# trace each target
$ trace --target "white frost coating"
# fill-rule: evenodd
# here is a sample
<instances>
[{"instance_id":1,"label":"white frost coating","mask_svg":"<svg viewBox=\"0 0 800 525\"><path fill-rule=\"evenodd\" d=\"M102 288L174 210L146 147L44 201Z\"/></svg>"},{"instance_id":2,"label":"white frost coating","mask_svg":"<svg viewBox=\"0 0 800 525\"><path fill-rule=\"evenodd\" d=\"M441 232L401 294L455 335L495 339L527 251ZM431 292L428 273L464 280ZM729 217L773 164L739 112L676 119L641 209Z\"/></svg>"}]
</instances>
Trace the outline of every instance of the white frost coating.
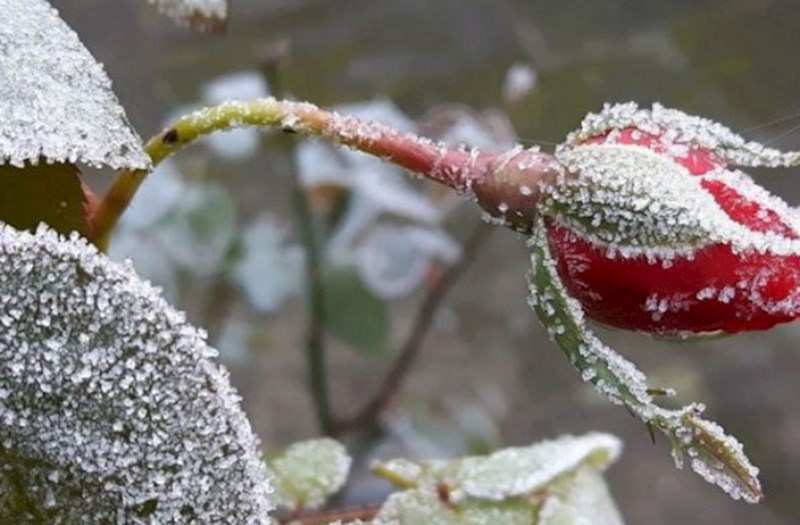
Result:
<instances>
[{"instance_id":1,"label":"white frost coating","mask_svg":"<svg viewBox=\"0 0 800 525\"><path fill-rule=\"evenodd\" d=\"M177 21L182 22L188 21L198 16L204 19L224 21L227 16L228 6L228 0L146 0L151 4L156 5L159 10L166 15Z\"/></svg>"},{"instance_id":2,"label":"white frost coating","mask_svg":"<svg viewBox=\"0 0 800 525\"><path fill-rule=\"evenodd\" d=\"M59 17L57 11L44 0L0 0L2 19L0 26L0 164L22 166L27 162L36 164L42 156L49 162L81 162L97 167L147 169L151 165L149 159L142 149L140 137L132 130L123 110L111 89L111 83L102 66L96 62L74 32Z\"/></svg>"},{"instance_id":3,"label":"white frost coating","mask_svg":"<svg viewBox=\"0 0 800 525\"><path fill-rule=\"evenodd\" d=\"M258 455L257 442L239 405L239 398L228 381L227 373L212 362L217 352L205 343L205 333L194 328L128 267L113 263L77 236L67 241L46 228L32 234L0 225L0 417L0 523L96 524L101 523L162 524L266 524L272 504L270 477Z\"/></svg>"},{"instance_id":4,"label":"white frost coating","mask_svg":"<svg viewBox=\"0 0 800 525\"><path fill-rule=\"evenodd\" d=\"M583 436L567 436L529 446L505 449L486 456L476 456L453 460L416 462L398 460L376 463L372 470L391 482L410 489L391 496L378 513L375 524L410 525L424 524L449 525L548 525L585 524L620 525L622 521L600 473L610 463L618 457L623 444L616 438L608 434L590 433ZM563 521L567 516L576 521ZM548 508L549 522L544 516Z\"/></svg>"},{"instance_id":5,"label":"white frost coating","mask_svg":"<svg viewBox=\"0 0 800 525\"><path fill-rule=\"evenodd\" d=\"M554 440L544 441L530 447L507 448L494 453L484 458L466 458L460 461L456 470L444 479L452 479L468 496L490 500L499 500L512 496L522 495L536 491L560 476L577 468L583 464L588 464L597 469L603 469L618 458L622 450L622 442L614 436L608 434L590 433L583 436L564 436Z\"/></svg>"},{"instance_id":6,"label":"white frost coating","mask_svg":"<svg viewBox=\"0 0 800 525\"><path fill-rule=\"evenodd\" d=\"M800 254L800 241L772 232L755 231L731 219L701 183L706 180L718 180L752 198L792 226L800 224L797 213L779 199L760 189L743 173L725 170L702 177L692 176L686 169L666 156L637 145L602 144L578 146L560 151L556 156L568 171L581 175L570 178L565 177L547 189L548 194L544 204L559 222L584 233L596 243L623 257L635 257L643 254L662 261L689 254L695 249L707 245L720 243L729 244L735 253L755 252L782 255Z\"/></svg>"},{"instance_id":7,"label":"white frost coating","mask_svg":"<svg viewBox=\"0 0 800 525\"><path fill-rule=\"evenodd\" d=\"M582 468L573 477L567 478L556 484L552 489L553 493L551 497L546 500L539 513L539 525L623 525L624 522L609 492L605 481L599 473L591 469Z\"/></svg>"},{"instance_id":8,"label":"white frost coating","mask_svg":"<svg viewBox=\"0 0 800 525\"><path fill-rule=\"evenodd\" d=\"M678 110L666 108L656 102L650 109L640 108L633 102L613 105L607 103L599 114L588 114L582 122L580 129L568 135L565 145L568 147L615 129L634 127L639 130L657 135L668 133L672 143L691 144L711 150L734 165L741 166L764 166L771 167L796 165L800 159L798 152L784 152L764 146L755 142L749 142L723 125L702 117L692 116Z\"/></svg>"},{"instance_id":9,"label":"white frost coating","mask_svg":"<svg viewBox=\"0 0 800 525\"><path fill-rule=\"evenodd\" d=\"M683 456L688 454L691 467L706 480L722 488L734 499L741 498L749 502L758 502L762 497L757 468L751 464L739 442L731 436L726 435L719 425L701 418L704 407L698 404L691 404L676 410L665 409L653 403L646 377L636 366L599 340L587 325L583 309L577 300L569 296L557 272L555 262L549 250L544 225L540 222L535 226L534 234L529 243L532 249L531 294L528 300L551 337L565 352L584 380L593 383L598 391L614 403L624 405L652 429L666 433L672 443L674 460L679 468L683 463Z\"/></svg>"},{"instance_id":10,"label":"white frost coating","mask_svg":"<svg viewBox=\"0 0 800 525\"><path fill-rule=\"evenodd\" d=\"M352 461L345 448L335 440L324 438L296 443L290 446L286 451L270 462L275 478L277 504L293 510L300 508L313 508L322 505L328 497L341 489L348 477Z\"/></svg>"}]
</instances>

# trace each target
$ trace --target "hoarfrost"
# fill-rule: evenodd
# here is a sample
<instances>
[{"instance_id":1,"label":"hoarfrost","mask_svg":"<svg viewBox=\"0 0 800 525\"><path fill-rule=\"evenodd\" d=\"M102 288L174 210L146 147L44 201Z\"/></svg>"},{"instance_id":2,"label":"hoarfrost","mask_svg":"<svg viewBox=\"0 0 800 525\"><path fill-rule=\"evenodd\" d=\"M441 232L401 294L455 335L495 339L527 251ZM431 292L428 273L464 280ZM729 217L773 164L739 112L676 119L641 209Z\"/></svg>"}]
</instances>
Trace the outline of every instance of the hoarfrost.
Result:
<instances>
[{"instance_id":1,"label":"hoarfrost","mask_svg":"<svg viewBox=\"0 0 800 525\"><path fill-rule=\"evenodd\" d=\"M558 274L554 260L550 252L544 225L539 220L529 243L533 252L532 259L530 304L556 344L561 348L585 380L594 384L598 392L617 404L624 405L647 425L649 430L661 430L670 440L677 466L682 466L684 455L689 456L692 468L706 480L719 486L735 499L741 498L749 502L759 502L763 497L758 477L758 469L754 467L744 453L741 444L734 438L725 434L719 425L701 418L704 407L698 404L691 404L676 410L662 408L653 402L646 377L637 367L600 341L588 327L582 307L577 300L569 296Z\"/></svg>"},{"instance_id":2,"label":"hoarfrost","mask_svg":"<svg viewBox=\"0 0 800 525\"><path fill-rule=\"evenodd\" d=\"M543 505L539 515L539 525L623 525L623 520L609 492L604 480L600 474L594 470L582 467L573 478L567 478L559 482L552 488L553 496L547 499Z\"/></svg>"},{"instance_id":3,"label":"hoarfrost","mask_svg":"<svg viewBox=\"0 0 800 525\"><path fill-rule=\"evenodd\" d=\"M372 468L380 475L405 486L432 485L443 483L466 496L492 501L498 501L535 492L566 473L573 471L583 464L598 469L603 469L618 458L622 449L622 442L617 438L608 434L590 433L583 436L566 436L537 443L531 446L506 448L485 456L474 456L453 460L431 461L416 463L405 460L395 460L376 463Z\"/></svg>"},{"instance_id":4,"label":"hoarfrost","mask_svg":"<svg viewBox=\"0 0 800 525\"><path fill-rule=\"evenodd\" d=\"M288 299L301 291L303 278L302 272L304 256L303 247L287 243L287 231L285 226L271 216L262 215L247 227L241 237L241 255L231 269L230 276L242 289L253 307L260 312L274 312Z\"/></svg>"},{"instance_id":5,"label":"hoarfrost","mask_svg":"<svg viewBox=\"0 0 800 525\"><path fill-rule=\"evenodd\" d=\"M0 164L8 163L20 167L26 163L37 164L42 157L49 162L85 163L96 167L105 166L116 168L147 169L151 165L149 159L142 149L140 137L132 130L123 110L111 89L111 83L102 66L97 63L75 34L45 0L0 0L0 10L3 14L3 21L0 25Z\"/></svg>"},{"instance_id":6,"label":"hoarfrost","mask_svg":"<svg viewBox=\"0 0 800 525\"><path fill-rule=\"evenodd\" d=\"M410 525L419 523L449 525L530 524L549 525L576 523L622 524L622 520L599 471L616 459L621 449L621 441L607 434L591 433L584 436L567 436L526 447L504 449L487 456L474 456L456 460L415 462L396 460L376 463L372 468L376 473L406 490L390 497L377 515L374 524Z\"/></svg>"},{"instance_id":7,"label":"hoarfrost","mask_svg":"<svg viewBox=\"0 0 800 525\"><path fill-rule=\"evenodd\" d=\"M258 455L256 441L225 371L211 361L217 353L205 343L205 334L189 325L182 314L171 308L148 283L141 281L128 266L112 263L76 235L67 241L44 227L32 234L0 225L0 261L4 270L0 279L0 319L6 319L0 332L0 436L0 523L131 523L152 524L207 523L266 524L271 506L271 479Z\"/></svg>"},{"instance_id":8,"label":"hoarfrost","mask_svg":"<svg viewBox=\"0 0 800 525\"><path fill-rule=\"evenodd\" d=\"M651 108L639 108L637 104L631 102L619 104L606 104L600 113L587 115L578 130L567 136L566 146L576 145L589 138L598 136L613 130L629 127L657 135L667 132L671 135L673 145L693 145L713 151L734 165L755 167L760 166L772 167L797 165L799 158L798 152L782 152L755 142L749 142L726 127L709 119L690 115L675 109L666 108L659 104L653 104Z\"/></svg>"},{"instance_id":9,"label":"hoarfrost","mask_svg":"<svg viewBox=\"0 0 800 525\"><path fill-rule=\"evenodd\" d=\"M327 498L339 490L344 484L349 474L352 461L342 445L331 439L323 438L294 444L281 454L269 462L274 473L277 503L294 510L301 508L317 507L323 504Z\"/></svg>"}]
</instances>

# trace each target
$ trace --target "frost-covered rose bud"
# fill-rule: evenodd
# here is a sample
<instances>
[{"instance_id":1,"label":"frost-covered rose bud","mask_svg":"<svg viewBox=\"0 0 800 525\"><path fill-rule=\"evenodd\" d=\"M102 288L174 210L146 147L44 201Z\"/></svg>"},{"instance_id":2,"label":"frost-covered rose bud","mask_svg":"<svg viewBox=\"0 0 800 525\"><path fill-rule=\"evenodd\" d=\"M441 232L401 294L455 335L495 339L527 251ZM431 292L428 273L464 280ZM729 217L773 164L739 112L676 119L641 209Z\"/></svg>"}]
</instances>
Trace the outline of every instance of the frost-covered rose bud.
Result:
<instances>
[{"instance_id":1,"label":"frost-covered rose bud","mask_svg":"<svg viewBox=\"0 0 800 525\"><path fill-rule=\"evenodd\" d=\"M605 107L601 113L589 115L555 155L565 171L560 179L546 188L543 208L550 248L557 261L557 269L570 295L579 300L589 317L608 325L660 335L681 337L764 329L800 316L800 214L755 183L736 166L787 166L797 164L797 154L782 153L744 139L719 124L656 105L649 109L640 109L633 103Z\"/></svg>"}]
</instances>

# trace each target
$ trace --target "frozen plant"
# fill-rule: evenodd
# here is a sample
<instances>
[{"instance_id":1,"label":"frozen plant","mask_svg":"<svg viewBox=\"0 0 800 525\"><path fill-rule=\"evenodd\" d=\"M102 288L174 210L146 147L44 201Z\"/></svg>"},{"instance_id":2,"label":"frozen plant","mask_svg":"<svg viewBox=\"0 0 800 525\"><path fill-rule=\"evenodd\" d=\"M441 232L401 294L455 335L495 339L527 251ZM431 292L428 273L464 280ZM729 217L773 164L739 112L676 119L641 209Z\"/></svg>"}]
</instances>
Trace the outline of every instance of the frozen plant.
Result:
<instances>
[{"instance_id":1,"label":"frozen plant","mask_svg":"<svg viewBox=\"0 0 800 525\"><path fill-rule=\"evenodd\" d=\"M129 267L113 263L77 235L65 240L44 227L33 234L0 225L0 257L4 267L0 285L0 523L149 523L156 524L207 523L266 524L272 503L270 478L257 452L257 443L225 372L212 362L217 353L205 343L205 334L189 325L182 314L172 309L149 284L140 280Z\"/></svg>"},{"instance_id":2,"label":"frozen plant","mask_svg":"<svg viewBox=\"0 0 800 525\"><path fill-rule=\"evenodd\" d=\"M718 425L701 417L704 407L697 402L675 410L661 407L654 396L672 391L650 388L643 373L597 338L588 322L683 339L769 328L800 316L800 227L797 211L752 182L738 167L798 165L800 156L748 142L718 123L659 106L614 105L586 119L553 154L516 146L497 151L455 146L303 103L267 98L226 101L181 117L143 145L130 127L103 71L45 0L0 0L6 18L0 25L0 67L9 73L0 80L0 195L12 195L1 207L0 250L4 270L0 282L0 391L1 513L5 521L30 522L267 523L270 498L269 474L255 455L256 443L224 373L210 361L215 355L198 332L126 267L111 263L86 242L104 249L117 222L151 169L182 147L213 132L243 127L270 128L318 137L370 154L447 186L475 202L492 222L524 234L531 250L530 303L551 336L586 382L669 439L677 465L687 462L699 475L736 497L753 503L763 498L757 470L743 453L743 446ZM391 462L378 468L409 489L391 498L375 518L377 523L414 523L429 512L441 523L579 522L571 510L586 505L605 510L606 523L620 522L600 477L581 465L606 466L619 448L614 439L589 437L589 453L572 438L541 446L559 461L542 461L540 449L502 451L487 457L428 463ZM303 487L308 503L317 504L340 485L347 460L334 443L297 445L273 463L284 479ZM159 2L170 15L213 25L226 14L224 1ZM122 170L106 194L98 198L80 181L77 162ZM310 333L308 349L315 400L325 400L324 362L319 332ZM231 243L232 206L223 206L218 221L226 231L201 231L216 262ZM209 187L187 198L187 215L199 216L215 200ZM188 266L204 255L167 242ZM328 458L307 471L297 457ZM322 313L320 295L311 294L312 314ZM189 222L176 228L183 238L197 232ZM303 503L286 483L280 497ZM332 415L320 412L331 432L339 428ZM36 196L44 186L60 196L50 200ZM42 220L52 227L29 232ZM74 232L68 241L52 231Z\"/></svg>"}]
</instances>

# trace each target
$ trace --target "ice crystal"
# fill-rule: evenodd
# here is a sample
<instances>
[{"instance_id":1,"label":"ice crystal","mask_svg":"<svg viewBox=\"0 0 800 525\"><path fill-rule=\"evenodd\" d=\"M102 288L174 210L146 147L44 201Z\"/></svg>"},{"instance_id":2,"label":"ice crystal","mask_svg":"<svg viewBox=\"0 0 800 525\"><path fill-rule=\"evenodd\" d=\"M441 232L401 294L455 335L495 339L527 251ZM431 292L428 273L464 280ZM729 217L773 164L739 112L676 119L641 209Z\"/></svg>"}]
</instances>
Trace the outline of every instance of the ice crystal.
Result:
<instances>
[{"instance_id":1,"label":"ice crystal","mask_svg":"<svg viewBox=\"0 0 800 525\"><path fill-rule=\"evenodd\" d=\"M613 105L607 103L599 114L588 114L581 124L580 129L570 134L566 142L567 147L578 144L589 138L601 135L615 129L630 127L656 135L668 134L673 144L693 145L713 151L734 165L741 166L766 166L771 167L795 165L798 161L798 152L785 153L754 142L749 142L726 127L709 119L690 115L678 110L666 108L659 104L654 104L650 109L640 108L633 102Z\"/></svg>"},{"instance_id":2,"label":"ice crystal","mask_svg":"<svg viewBox=\"0 0 800 525\"><path fill-rule=\"evenodd\" d=\"M486 456L477 456L445 461L428 461L417 463L406 460L394 460L375 464L373 468L378 474L406 490L390 497L379 512L374 523L378 525L389 524L408 525L420 523L448 525L519 524L555 525L562 523L622 524L622 520L599 472L617 457L622 447L618 438L605 434L591 433L581 437L567 436L529 446L505 449Z\"/></svg>"},{"instance_id":3,"label":"ice crystal","mask_svg":"<svg viewBox=\"0 0 800 525\"><path fill-rule=\"evenodd\" d=\"M129 267L113 263L76 235L67 240L44 228L33 234L0 226L0 386L0 523L32 523L267 524L271 501L271 479L258 455L256 441L225 371L212 362L217 352L206 344L204 333L187 324L184 315L171 308L150 285L140 280Z\"/></svg>"},{"instance_id":4,"label":"ice crystal","mask_svg":"<svg viewBox=\"0 0 800 525\"><path fill-rule=\"evenodd\" d=\"M155 4L162 13L181 23L187 23L193 26L205 29L218 30L224 27L224 22L227 16L228 8L228 0L147 0L150 4Z\"/></svg>"},{"instance_id":5,"label":"ice crystal","mask_svg":"<svg viewBox=\"0 0 800 525\"><path fill-rule=\"evenodd\" d=\"M324 503L327 498L339 490L344 484L350 471L351 459L342 445L331 439L324 438L296 443L269 462L275 476L277 504L293 509L318 507Z\"/></svg>"},{"instance_id":6,"label":"ice crystal","mask_svg":"<svg viewBox=\"0 0 800 525\"><path fill-rule=\"evenodd\" d=\"M452 460L438 460L416 463L402 459L376 463L373 468L378 474L402 486L438 485L442 483L466 496L493 501L500 501L509 497L525 495L540 489L557 478L585 464L600 470L617 459L622 449L622 442L617 438L608 434L590 433L583 436L563 436L557 439L544 441L527 447L515 447L503 449L486 456L473 456Z\"/></svg>"},{"instance_id":7,"label":"ice crystal","mask_svg":"<svg viewBox=\"0 0 800 525\"><path fill-rule=\"evenodd\" d=\"M26 162L36 164L41 157L50 162L81 162L95 166L109 166L113 168L148 168L150 163L141 146L141 140L131 128L123 110L111 89L111 83L102 66L97 63L75 34L45 0L0 0L0 12L4 13L0 27L0 164L23 166Z\"/></svg>"},{"instance_id":8,"label":"ice crystal","mask_svg":"<svg viewBox=\"0 0 800 525\"><path fill-rule=\"evenodd\" d=\"M577 300L569 296L557 272L555 262L550 252L543 224L539 222L531 239L532 261L530 303L552 338L580 371L583 379L594 384L598 392L617 404L624 405L651 429L663 432L671 441L676 462L681 467L684 455L689 456L691 467L706 480L719 486L735 499L742 498L750 502L758 502L762 497L761 488L757 477L758 471L744 454L741 444L734 438L725 434L719 425L701 418L704 406L692 404L676 410L669 410L654 404L645 375L633 364L600 341L588 327L582 307Z\"/></svg>"},{"instance_id":9,"label":"ice crystal","mask_svg":"<svg viewBox=\"0 0 800 525\"><path fill-rule=\"evenodd\" d=\"M544 207L557 221L584 235L600 246L605 246L610 254L631 257L642 255L665 262L677 256L689 256L696 248L719 243L729 244L735 253L753 252L780 255L800 254L800 241L769 231L757 231L733 220L703 186L704 181L721 178L744 196L766 205L784 222L795 227L800 226L800 218L794 210L753 183L747 175L739 171L719 170L701 178L692 176L687 169L665 156L637 146L604 144L578 146L560 151L557 156L568 172L578 176L565 176L548 188Z\"/></svg>"}]
</instances>

